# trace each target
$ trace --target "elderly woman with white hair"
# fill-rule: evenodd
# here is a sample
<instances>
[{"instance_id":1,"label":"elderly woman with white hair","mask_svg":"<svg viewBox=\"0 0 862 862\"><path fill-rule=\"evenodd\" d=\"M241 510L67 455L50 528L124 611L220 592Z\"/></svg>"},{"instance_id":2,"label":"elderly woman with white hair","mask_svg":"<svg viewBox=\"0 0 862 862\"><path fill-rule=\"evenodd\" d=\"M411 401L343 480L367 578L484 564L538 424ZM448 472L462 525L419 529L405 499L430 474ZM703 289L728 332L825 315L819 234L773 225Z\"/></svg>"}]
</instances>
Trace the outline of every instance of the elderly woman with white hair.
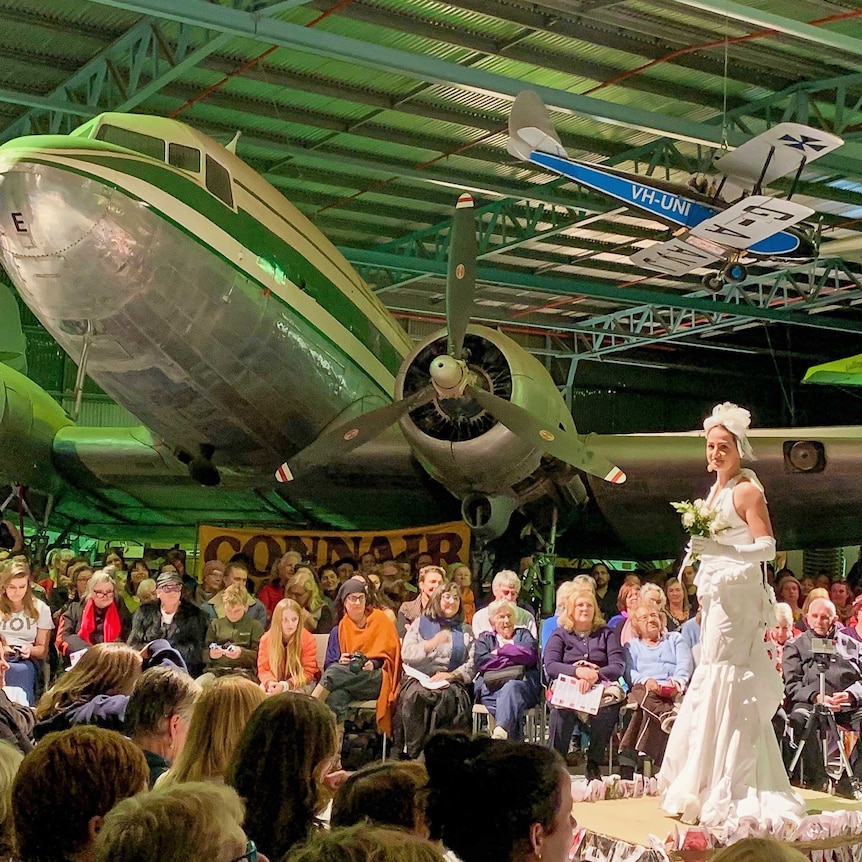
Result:
<instances>
[{"instance_id":1,"label":"elderly woman with white hair","mask_svg":"<svg viewBox=\"0 0 862 862\"><path fill-rule=\"evenodd\" d=\"M489 618L493 627L493 632L484 632L477 637L475 651L475 663L478 674L475 684L475 702L484 705L496 721L492 736L498 738L522 739L526 711L538 704L541 690L538 667L538 647L536 639L526 628L515 626L517 608L513 603L503 600L495 600L488 607Z\"/></svg>"},{"instance_id":2,"label":"elderly woman with white hair","mask_svg":"<svg viewBox=\"0 0 862 862\"><path fill-rule=\"evenodd\" d=\"M248 862L260 858L253 841L249 840L243 830L244 806L235 789L212 783L191 782L171 785L124 799L105 815L96 839L93 857L97 862Z\"/></svg>"},{"instance_id":3,"label":"elderly woman with white hair","mask_svg":"<svg viewBox=\"0 0 862 862\"><path fill-rule=\"evenodd\" d=\"M125 642L131 630L131 620L125 602L118 598L113 570L103 569L94 573L88 581L86 597L69 605L60 617L56 638L56 645L60 654L67 658L73 653L84 650L101 643Z\"/></svg>"},{"instance_id":4,"label":"elderly woman with white hair","mask_svg":"<svg viewBox=\"0 0 862 862\"><path fill-rule=\"evenodd\" d=\"M536 637L537 633L536 621L531 611L517 604L517 600L521 587L521 580L513 570L502 570L495 575L492 584L493 601L503 600L508 601L516 605L516 626L525 627ZM476 635L493 630L488 613L488 607L486 606L475 613L471 626L473 631Z\"/></svg>"}]
</instances>

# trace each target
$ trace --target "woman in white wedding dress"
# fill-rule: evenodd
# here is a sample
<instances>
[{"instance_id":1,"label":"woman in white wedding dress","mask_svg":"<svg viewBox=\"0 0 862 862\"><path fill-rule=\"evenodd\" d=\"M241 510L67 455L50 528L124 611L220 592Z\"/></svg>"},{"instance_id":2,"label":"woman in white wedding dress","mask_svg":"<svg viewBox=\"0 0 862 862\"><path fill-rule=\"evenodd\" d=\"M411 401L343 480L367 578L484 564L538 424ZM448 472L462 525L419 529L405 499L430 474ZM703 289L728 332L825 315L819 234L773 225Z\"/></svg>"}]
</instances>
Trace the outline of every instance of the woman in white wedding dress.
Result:
<instances>
[{"instance_id":1,"label":"woman in white wedding dress","mask_svg":"<svg viewBox=\"0 0 862 862\"><path fill-rule=\"evenodd\" d=\"M701 656L671 733L659 778L663 809L687 822L734 832L741 818L751 817L764 826L779 819L797 823L804 812L803 802L792 790L770 722L784 696L782 679L768 658L763 632L773 613L773 598L763 576L762 564L775 556L775 543L762 487L753 471L741 469L741 458L754 458L746 435L751 420L748 411L727 402L716 407L704 423L708 470L718 475L706 503L716 514L713 539L692 536L690 552L701 559L695 582L702 612Z\"/></svg>"}]
</instances>

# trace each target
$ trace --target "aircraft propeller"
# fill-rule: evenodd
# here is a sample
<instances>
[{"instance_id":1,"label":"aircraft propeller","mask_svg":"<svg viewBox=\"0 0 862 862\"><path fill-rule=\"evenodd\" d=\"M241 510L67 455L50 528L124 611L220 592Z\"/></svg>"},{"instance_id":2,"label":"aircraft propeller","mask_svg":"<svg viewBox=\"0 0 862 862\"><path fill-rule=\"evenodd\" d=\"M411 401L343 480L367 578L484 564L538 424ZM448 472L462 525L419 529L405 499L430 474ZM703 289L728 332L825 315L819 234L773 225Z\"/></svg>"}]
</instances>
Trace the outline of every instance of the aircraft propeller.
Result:
<instances>
[{"instance_id":1,"label":"aircraft propeller","mask_svg":"<svg viewBox=\"0 0 862 862\"><path fill-rule=\"evenodd\" d=\"M474 303L477 252L473 197L465 193L459 197L453 218L446 292L447 352L434 358L429 367L430 383L407 397L348 420L328 430L276 471L276 480L287 483L306 470L329 463L374 438L405 414L433 400L473 399L494 419L538 449L587 473L619 485L626 480L625 473L612 463L590 451L578 437L558 427L552 427L525 409L483 388L480 377L471 369L461 354Z\"/></svg>"}]
</instances>

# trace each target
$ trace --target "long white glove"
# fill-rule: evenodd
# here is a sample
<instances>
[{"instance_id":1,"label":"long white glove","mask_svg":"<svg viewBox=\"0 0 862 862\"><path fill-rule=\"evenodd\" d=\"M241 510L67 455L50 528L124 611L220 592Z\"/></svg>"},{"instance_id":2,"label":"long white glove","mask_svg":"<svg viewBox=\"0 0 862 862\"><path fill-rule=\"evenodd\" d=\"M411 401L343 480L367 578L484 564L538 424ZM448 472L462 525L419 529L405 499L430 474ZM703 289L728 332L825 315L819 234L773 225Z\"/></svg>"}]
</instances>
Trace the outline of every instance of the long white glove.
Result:
<instances>
[{"instance_id":1,"label":"long white glove","mask_svg":"<svg viewBox=\"0 0 862 862\"><path fill-rule=\"evenodd\" d=\"M720 556L727 556L745 563L752 563L770 561L775 558L776 546L774 538L770 536L762 536L750 544L738 545L725 545L710 538L698 536L692 536L690 543L690 551L697 556L707 555Z\"/></svg>"},{"instance_id":2,"label":"long white glove","mask_svg":"<svg viewBox=\"0 0 862 862\"><path fill-rule=\"evenodd\" d=\"M771 536L766 535L758 538L751 544L739 545L735 545L731 546L742 559L745 563L768 562L775 558L776 550L776 544L775 539Z\"/></svg>"}]
</instances>

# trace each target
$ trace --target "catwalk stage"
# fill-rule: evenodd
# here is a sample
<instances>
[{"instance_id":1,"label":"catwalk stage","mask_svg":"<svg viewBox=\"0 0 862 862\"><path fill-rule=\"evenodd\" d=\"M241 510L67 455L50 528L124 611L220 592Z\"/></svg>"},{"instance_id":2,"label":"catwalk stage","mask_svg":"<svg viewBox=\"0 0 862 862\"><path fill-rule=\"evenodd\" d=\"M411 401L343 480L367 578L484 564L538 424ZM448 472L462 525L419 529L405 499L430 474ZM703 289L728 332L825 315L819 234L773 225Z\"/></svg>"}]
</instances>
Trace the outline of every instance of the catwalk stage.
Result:
<instances>
[{"instance_id":1,"label":"catwalk stage","mask_svg":"<svg viewBox=\"0 0 862 862\"><path fill-rule=\"evenodd\" d=\"M689 828L678 820L665 814L659 807L659 796L642 796L637 798L616 799L592 802L575 802L574 813L579 826L584 828L584 836L575 858L592 862L665 862L669 859L696 862L709 859L716 849L664 851L651 839L651 834L661 846L668 836L683 832ZM857 833L831 838L824 838L797 844L800 850L815 862L859 862L862 858L862 834ZM862 803L808 790L799 790L807 804L809 814L850 810L862 813Z\"/></svg>"}]
</instances>

